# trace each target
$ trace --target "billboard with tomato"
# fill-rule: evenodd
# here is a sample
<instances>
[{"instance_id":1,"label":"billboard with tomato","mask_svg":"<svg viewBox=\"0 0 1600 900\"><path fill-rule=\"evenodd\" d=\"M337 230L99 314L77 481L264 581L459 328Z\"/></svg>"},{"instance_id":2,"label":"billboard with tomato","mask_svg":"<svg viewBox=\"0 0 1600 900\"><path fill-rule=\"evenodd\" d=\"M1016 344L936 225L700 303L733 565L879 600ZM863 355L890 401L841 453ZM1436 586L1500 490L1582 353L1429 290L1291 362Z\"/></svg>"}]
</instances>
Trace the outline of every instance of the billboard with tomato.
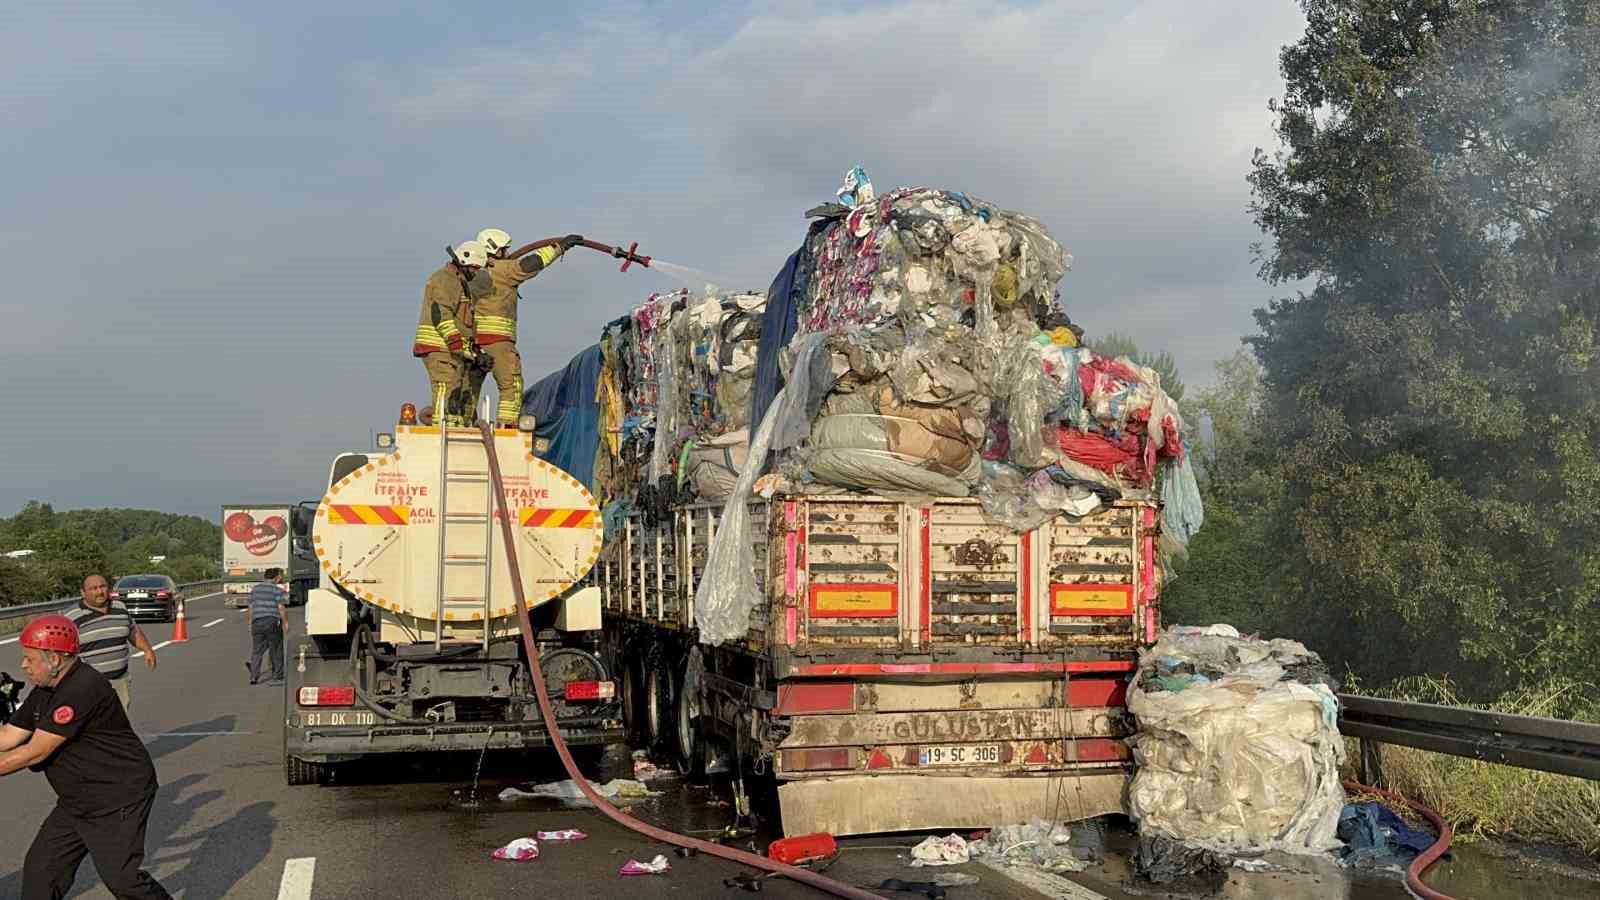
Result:
<instances>
[{"instance_id":1,"label":"billboard with tomato","mask_svg":"<svg viewBox=\"0 0 1600 900\"><path fill-rule=\"evenodd\" d=\"M224 577L255 574L269 567L288 569L290 562L289 518L292 509L280 506L268 507L224 507L222 512L223 538L222 567Z\"/></svg>"}]
</instances>

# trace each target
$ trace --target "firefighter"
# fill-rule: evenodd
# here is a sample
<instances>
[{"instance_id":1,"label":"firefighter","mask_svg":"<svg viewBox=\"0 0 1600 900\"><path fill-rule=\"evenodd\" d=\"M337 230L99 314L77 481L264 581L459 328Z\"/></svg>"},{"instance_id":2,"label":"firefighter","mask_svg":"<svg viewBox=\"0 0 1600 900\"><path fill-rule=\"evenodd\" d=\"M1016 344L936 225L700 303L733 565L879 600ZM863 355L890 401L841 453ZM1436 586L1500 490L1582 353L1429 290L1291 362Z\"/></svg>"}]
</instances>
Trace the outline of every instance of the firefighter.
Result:
<instances>
[{"instance_id":1,"label":"firefighter","mask_svg":"<svg viewBox=\"0 0 1600 900\"><path fill-rule=\"evenodd\" d=\"M468 364L477 351L468 336L474 303L494 287L487 270L488 250L478 241L467 241L451 250L451 260L430 275L425 285L422 306L413 346L413 355L421 358L430 382L435 420L445 424L462 424L461 393ZM448 400L453 400L450 411L445 407Z\"/></svg>"},{"instance_id":2,"label":"firefighter","mask_svg":"<svg viewBox=\"0 0 1600 900\"><path fill-rule=\"evenodd\" d=\"M20 635L24 670L34 686L9 723L0 727L0 776L26 768L42 771L59 800L43 822L23 862L20 895L25 900L66 897L84 856L90 856L110 893L117 898L171 899L169 893L143 869L147 826L158 785L151 757L130 723L118 696L104 676L79 659L80 642L77 627L64 615L44 615L30 622Z\"/></svg>"},{"instance_id":3,"label":"firefighter","mask_svg":"<svg viewBox=\"0 0 1600 900\"><path fill-rule=\"evenodd\" d=\"M499 396L496 418L498 426L514 428L521 412L523 382L519 355L516 349L516 324L520 285L540 273L568 250L583 241L582 235L570 234L551 245L536 249L514 260L505 256L511 238L504 230L490 228L480 232L477 240L489 253L488 271L492 284L488 294L474 302L476 341L479 351L489 357Z\"/></svg>"}]
</instances>

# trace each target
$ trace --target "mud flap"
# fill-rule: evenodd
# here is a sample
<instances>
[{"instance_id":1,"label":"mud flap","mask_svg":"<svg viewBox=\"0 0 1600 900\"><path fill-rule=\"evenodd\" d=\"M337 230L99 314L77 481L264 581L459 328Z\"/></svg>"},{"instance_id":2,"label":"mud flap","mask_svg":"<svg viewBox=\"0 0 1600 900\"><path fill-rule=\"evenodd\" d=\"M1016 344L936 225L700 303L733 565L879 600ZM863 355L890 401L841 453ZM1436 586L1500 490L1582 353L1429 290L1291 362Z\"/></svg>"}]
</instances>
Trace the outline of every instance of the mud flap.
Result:
<instances>
[{"instance_id":1,"label":"mud flap","mask_svg":"<svg viewBox=\"0 0 1600 900\"><path fill-rule=\"evenodd\" d=\"M948 789L941 789L940 778L925 776L863 776L801 779L780 785L779 794L784 834L788 835L826 832L836 835L931 829L970 829L1037 820L1074 821L1123 811L1127 774L1121 770L1051 777L951 777Z\"/></svg>"}]
</instances>

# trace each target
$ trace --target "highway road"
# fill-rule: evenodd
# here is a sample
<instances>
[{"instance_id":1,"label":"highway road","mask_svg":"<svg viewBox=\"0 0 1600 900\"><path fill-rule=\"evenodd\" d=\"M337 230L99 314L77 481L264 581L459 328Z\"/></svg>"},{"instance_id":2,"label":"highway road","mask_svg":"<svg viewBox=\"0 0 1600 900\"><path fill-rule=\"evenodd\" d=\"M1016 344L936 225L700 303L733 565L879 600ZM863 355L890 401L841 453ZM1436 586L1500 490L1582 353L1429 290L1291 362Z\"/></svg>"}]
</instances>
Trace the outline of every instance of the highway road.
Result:
<instances>
[{"instance_id":1,"label":"highway road","mask_svg":"<svg viewBox=\"0 0 1600 900\"><path fill-rule=\"evenodd\" d=\"M547 895L555 887L564 898L631 896L693 897L743 894L721 883L745 869L704 855L683 859L589 811L540 802L501 802L495 797L504 786L565 777L551 757L491 756L477 793L482 803L470 803L475 756L432 758L421 764L370 766L352 775L355 781L327 786L287 788L284 781L281 738L282 688L249 685L241 664L250 646L244 612L225 608L218 594L188 604L190 641L171 645L172 625L144 625L159 654L157 672L134 663L132 721L146 740L162 783L150 824L148 868L176 896L187 898L352 898L401 893L409 900ZM0 781L0 899L18 895L22 857L55 798L42 775L22 771ZM670 796L637 812L679 828L717 829L729 821L726 808L708 804L705 790L664 785ZM491 850L517 837L563 828L581 828L591 838L571 844L544 844L539 860L516 863L490 860ZM867 851L834 867L834 873L865 881L913 874L891 849ZM1039 895L997 874L985 876L983 890L963 889L961 896L999 900ZM621 879L616 871L631 856L646 859L665 852L674 866L669 874ZM86 860L71 897L109 897ZM820 896L795 884L768 882L762 894L779 898ZM0 667L20 676L13 635L0 645ZM625 747L611 752L613 766L631 766Z\"/></svg>"},{"instance_id":2,"label":"highway road","mask_svg":"<svg viewBox=\"0 0 1600 900\"><path fill-rule=\"evenodd\" d=\"M552 801L498 801L503 787L566 777L550 754L491 756L474 793L476 755L429 757L420 762L364 766L329 786L288 788L284 782L280 723L284 700L281 688L248 685L242 665L249 643L245 617L212 594L189 603L189 642L171 644L172 625L146 625L161 662L153 674L135 660L132 718L153 756L162 785L150 824L148 868L174 895L189 900L238 897L295 900L403 895L408 900L561 895L562 900L619 896L693 898L744 894L722 883L745 869L704 855L683 859L587 809L567 809ZM1018 900L1036 897L1120 900L1126 860L1111 860L1072 881L1036 872L1013 877L973 864L960 869L980 876L980 884L948 890L951 900ZM43 776L23 771L0 781L0 899L17 896L23 855L55 798ZM1403 897L1406 893L1392 880L1352 884L1325 869L1302 876L1291 873L1235 874L1225 896ZM846 851L829 875L868 887L890 876L912 881L934 870L909 868L906 852L922 835L846 840ZM713 831L732 821L715 791L669 781L652 784L665 794L633 810L640 817L676 830ZM519 836L573 827L591 835L585 842L543 845L540 859L517 863L490 860L491 850ZM665 852L674 867L665 875L621 879L616 871L631 855L644 860ZM109 897L86 860L71 897ZM822 896L792 882L768 881L762 894L780 898ZM631 774L627 747L609 750L601 776ZM0 668L20 676L14 635L0 640Z\"/></svg>"}]
</instances>

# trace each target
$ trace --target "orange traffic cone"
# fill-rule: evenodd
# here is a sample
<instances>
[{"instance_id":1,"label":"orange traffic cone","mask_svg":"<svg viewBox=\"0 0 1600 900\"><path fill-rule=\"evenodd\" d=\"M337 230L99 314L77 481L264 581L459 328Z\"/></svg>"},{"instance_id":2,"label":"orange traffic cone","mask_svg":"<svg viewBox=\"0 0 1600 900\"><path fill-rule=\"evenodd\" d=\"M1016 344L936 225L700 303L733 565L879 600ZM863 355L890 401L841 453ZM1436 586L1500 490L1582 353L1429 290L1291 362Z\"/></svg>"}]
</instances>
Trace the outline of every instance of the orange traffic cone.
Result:
<instances>
[{"instance_id":1,"label":"orange traffic cone","mask_svg":"<svg viewBox=\"0 0 1600 900\"><path fill-rule=\"evenodd\" d=\"M171 642L186 642L189 640L187 632L185 612L186 603L180 597L178 604L174 630Z\"/></svg>"}]
</instances>

